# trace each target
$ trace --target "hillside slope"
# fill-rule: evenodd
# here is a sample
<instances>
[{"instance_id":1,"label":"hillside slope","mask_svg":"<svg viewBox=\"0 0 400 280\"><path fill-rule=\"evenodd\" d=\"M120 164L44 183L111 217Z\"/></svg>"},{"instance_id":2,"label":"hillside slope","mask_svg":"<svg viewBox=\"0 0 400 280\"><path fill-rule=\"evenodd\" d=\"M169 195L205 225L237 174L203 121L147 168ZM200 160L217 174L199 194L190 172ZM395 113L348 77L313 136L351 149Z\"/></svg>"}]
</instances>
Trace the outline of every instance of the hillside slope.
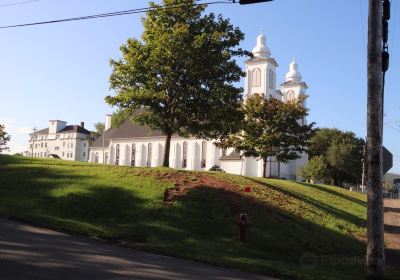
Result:
<instances>
[{"instance_id":1,"label":"hillside slope","mask_svg":"<svg viewBox=\"0 0 400 280\"><path fill-rule=\"evenodd\" d=\"M0 156L0 216L15 218L71 233L84 235L140 249L183 258L290 279L361 279L365 272L363 261L365 253L366 196L330 186L304 184L286 180L258 179L213 172L187 172L164 168L139 168L99 165L74 162L6 156ZM251 223L248 242L243 244L238 241L238 229L235 222L242 211L248 213ZM249 194L242 190L249 185L252 190Z\"/></svg>"}]
</instances>

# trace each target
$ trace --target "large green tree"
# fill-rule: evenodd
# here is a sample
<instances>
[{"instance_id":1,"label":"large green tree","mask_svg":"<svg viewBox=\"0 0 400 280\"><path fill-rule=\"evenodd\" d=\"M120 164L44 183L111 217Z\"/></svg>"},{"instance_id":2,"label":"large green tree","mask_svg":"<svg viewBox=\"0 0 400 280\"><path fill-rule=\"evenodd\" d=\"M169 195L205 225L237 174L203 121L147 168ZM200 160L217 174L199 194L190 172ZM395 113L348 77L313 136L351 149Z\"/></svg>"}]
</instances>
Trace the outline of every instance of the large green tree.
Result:
<instances>
[{"instance_id":1,"label":"large green tree","mask_svg":"<svg viewBox=\"0 0 400 280\"><path fill-rule=\"evenodd\" d=\"M112 72L110 79L110 88L116 92L115 96L106 96L106 101L112 105L133 110L140 108L145 110L133 118L133 122L155 129L161 130L166 135L163 166L169 166L169 156L171 136L177 134L184 136L193 136L206 139L223 137L236 130L241 118L239 110L242 89L234 86L244 74L235 61L235 56L248 54L237 47L244 38L244 34L223 17L204 13L205 5L195 5L196 0L164 0L162 7L150 1L151 9L143 19L144 30L141 39L129 38L127 43L121 46L122 58L118 60L111 60Z\"/></svg>"},{"instance_id":2,"label":"large green tree","mask_svg":"<svg viewBox=\"0 0 400 280\"><path fill-rule=\"evenodd\" d=\"M302 121L308 114L308 109L303 106L304 97L287 102L283 102L272 97L267 99L264 95L254 94L247 98L242 108L245 117L241 123L240 127L241 131L221 141L220 145L224 147L233 147L238 150L243 152L243 155L250 156L263 159L263 176L265 176L266 170L266 165L268 158L275 157L277 161L286 163L287 162L301 157L302 152L306 151L307 142L312 134L314 123L307 124Z\"/></svg>"},{"instance_id":3,"label":"large green tree","mask_svg":"<svg viewBox=\"0 0 400 280\"><path fill-rule=\"evenodd\" d=\"M0 153L5 150L8 150L7 143L10 139L10 135L5 131L5 126L1 124L0 125Z\"/></svg>"},{"instance_id":4,"label":"large green tree","mask_svg":"<svg viewBox=\"0 0 400 280\"><path fill-rule=\"evenodd\" d=\"M316 156L323 156L326 163L327 173L330 175L325 179L330 180L331 184L339 185L345 182L355 184L360 181L362 170L363 148L365 141L361 138L357 137L353 132L341 131L337 129L325 128L317 129L315 135L310 140L308 149L310 157L312 158Z\"/></svg>"}]
</instances>

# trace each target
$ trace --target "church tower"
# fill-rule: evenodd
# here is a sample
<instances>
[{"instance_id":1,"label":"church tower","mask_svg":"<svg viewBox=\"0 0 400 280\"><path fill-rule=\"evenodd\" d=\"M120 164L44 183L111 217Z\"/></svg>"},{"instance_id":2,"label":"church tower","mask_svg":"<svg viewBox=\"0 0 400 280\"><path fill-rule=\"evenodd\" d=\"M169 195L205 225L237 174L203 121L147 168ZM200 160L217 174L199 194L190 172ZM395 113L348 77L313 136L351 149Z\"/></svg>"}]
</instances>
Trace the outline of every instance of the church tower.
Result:
<instances>
[{"instance_id":1,"label":"church tower","mask_svg":"<svg viewBox=\"0 0 400 280\"><path fill-rule=\"evenodd\" d=\"M302 77L298 69L298 65L294 58L290 64L289 69L285 77L285 82L281 84L281 90L283 101L287 102L291 100L296 99L300 96L307 97L306 91L308 87L306 83L302 81ZM308 161L308 154L303 151L301 157L286 164L280 164L281 169L287 178L294 179L300 179L297 174L300 167L305 166ZM298 121L302 124L306 124L307 122L306 118L302 119ZM303 100L303 106L306 107L306 99Z\"/></svg>"},{"instance_id":2,"label":"church tower","mask_svg":"<svg viewBox=\"0 0 400 280\"><path fill-rule=\"evenodd\" d=\"M252 52L254 57L249 59L245 63L246 67L245 72L246 72L244 93L244 101L248 97L256 93L263 94L267 97L271 96L280 100L283 99L279 92L276 91L276 69L278 65L274 58L271 58L271 53L270 49L266 46L266 39L265 35L261 33L257 38L257 43Z\"/></svg>"},{"instance_id":3,"label":"church tower","mask_svg":"<svg viewBox=\"0 0 400 280\"><path fill-rule=\"evenodd\" d=\"M308 88L306 83L302 81L302 77L299 71L298 70L298 65L294 58L293 59L291 63L290 62L289 70L285 77L285 82L281 84L281 90L283 97L283 101L286 102L291 100L296 99L300 96L307 96L306 93L306 89ZM303 106L306 106L305 100L304 102Z\"/></svg>"}]
</instances>

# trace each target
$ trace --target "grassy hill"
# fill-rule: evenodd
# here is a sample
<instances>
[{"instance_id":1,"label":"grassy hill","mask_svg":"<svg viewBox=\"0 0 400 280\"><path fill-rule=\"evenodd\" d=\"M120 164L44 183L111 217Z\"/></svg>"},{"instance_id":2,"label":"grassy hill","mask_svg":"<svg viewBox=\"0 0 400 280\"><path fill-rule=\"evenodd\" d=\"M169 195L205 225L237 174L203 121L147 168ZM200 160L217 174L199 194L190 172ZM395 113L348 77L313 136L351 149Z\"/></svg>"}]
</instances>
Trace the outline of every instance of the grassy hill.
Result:
<instances>
[{"instance_id":1,"label":"grassy hill","mask_svg":"<svg viewBox=\"0 0 400 280\"><path fill-rule=\"evenodd\" d=\"M28 222L75 234L80 234L139 249L252 272L288 279L362 279L365 274L364 264L366 228L366 199L365 195L330 186L304 184L286 180L250 178L214 172L187 172L164 168L139 168L99 165L58 160L36 159L0 155L0 216L20 219ZM248 213L251 223L248 242L243 244L238 241L237 217L243 211ZM399 274L391 269L392 279L398 279ZM248 194L242 190L248 185L253 190Z\"/></svg>"}]
</instances>

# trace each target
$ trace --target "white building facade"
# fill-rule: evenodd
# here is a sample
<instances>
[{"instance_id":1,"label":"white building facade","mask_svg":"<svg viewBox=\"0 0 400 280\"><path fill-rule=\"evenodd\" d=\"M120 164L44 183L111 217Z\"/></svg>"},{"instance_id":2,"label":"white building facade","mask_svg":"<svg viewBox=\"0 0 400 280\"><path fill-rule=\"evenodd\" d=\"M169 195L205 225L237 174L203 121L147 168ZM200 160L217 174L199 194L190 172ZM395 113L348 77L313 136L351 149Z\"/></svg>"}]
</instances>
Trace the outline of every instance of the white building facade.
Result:
<instances>
[{"instance_id":1,"label":"white building facade","mask_svg":"<svg viewBox=\"0 0 400 280\"><path fill-rule=\"evenodd\" d=\"M27 155L33 157L47 158L49 157L58 158L66 160L88 161L89 155L89 138L90 132L84 128L84 124L83 122L79 125L67 125L66 121L54 120L49 120L49 127L35 132L29 135L28 151Z\"/></svg>"},{"instance_id":2,"label":"white building facade","mask_svg":"<svg viewBox=\"0 0 400 280\"><path fill-rule=\"evenodd\" d=\"M271 176L277 176L289 179L298 179L296 171L307 163L309 157L305 153L298 159L285 164L277 162L274 158L269 159L267 163L266 174L263 174L263 159L244 157L232 149L223 150L215 146L215 140L207 141L201 139L173 136L171 140L170 159L170 167L178 169L195 170L207 170L216 165L229 173L256 177ZM133 124L128 120L116 129L110 129L111 115L106 116L106 132L90 147L89 158L90 162L110 164L153 167L162 166L165 141L165 136L159 131L151 132L146 128ZM306 94L307 85L302 80L297 63L293 60L284 81L280 86L280 90L277 90L276 79L276 69L278 65L266 44L266 37L262 34L257 37L257 43L253 51L254 57L245 62L245 72L244 99L254 94L263 94L268 98L272 97L285 102ZM305 123L306 120L299 120Z\"/></svg>"}]
</instances>

